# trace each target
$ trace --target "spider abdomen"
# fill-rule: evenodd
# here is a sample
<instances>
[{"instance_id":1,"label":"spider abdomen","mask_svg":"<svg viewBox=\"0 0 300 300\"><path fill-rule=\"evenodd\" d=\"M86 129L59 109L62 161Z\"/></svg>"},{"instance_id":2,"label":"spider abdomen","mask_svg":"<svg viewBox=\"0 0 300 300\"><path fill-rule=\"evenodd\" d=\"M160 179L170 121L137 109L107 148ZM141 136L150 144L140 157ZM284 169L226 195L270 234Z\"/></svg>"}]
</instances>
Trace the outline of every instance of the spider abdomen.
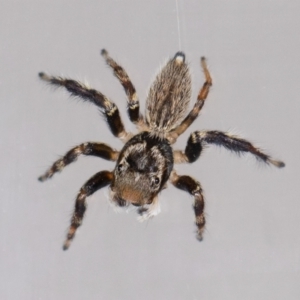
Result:
<instances>
[{"instance_id":1,"label":"spider abdomen","mask_svg":"<svg viewBox=\"0 0 300 300\"><path fill-rule=\"evenodd\" d=\"M185 55L181 52L177 52L173 58L163 68L156 78L150 89L147 100L146 107L146 121L152 133L160 137L164 137L166 133L175 128L184 117L190 101L191 93L191 78L187 64L185 62Z\"/></svg>"}]
</instances>

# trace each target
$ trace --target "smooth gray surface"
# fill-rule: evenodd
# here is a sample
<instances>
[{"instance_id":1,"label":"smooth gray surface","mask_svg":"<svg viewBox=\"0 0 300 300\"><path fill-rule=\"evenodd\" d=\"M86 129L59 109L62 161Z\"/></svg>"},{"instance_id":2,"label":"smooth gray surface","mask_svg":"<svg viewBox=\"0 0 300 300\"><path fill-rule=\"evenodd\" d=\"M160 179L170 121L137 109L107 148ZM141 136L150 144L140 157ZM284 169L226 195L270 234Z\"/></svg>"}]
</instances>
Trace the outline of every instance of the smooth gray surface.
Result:
<instances>
[{"instance_id":1,"label":"smooth gray surface","mask_svg":"<svg viewBox=\"0 0 300 300\"><path fill-rule=\"evenodd\" d=\"M0 34L1 162L0 241L1 245L0 268L0 299L73 299L300 299L299 261L300 247L299 131L300 25L300 4L299 0L249 1L55 1L2 1L0 13ZM199 66L199 57L205 55L215 83L200 117L180 139L176 147L183 148L191 131L199 129L231 130L256 143L287 164L285 169L262 167L250 156L239 158L225 150L209 147L196 164L177 166L178 173L191 175L202 183L206 198L207 228L204 241L200 244L194 237L192 199L189 195L170 186L160 195L163 213L147 223L137 223L135 212L116 214L106 200L107 190L100 191L91 197L84 223L69 250L65 253L61 250L76 194L82 184L97 171L114 168L112 163L95 158L82 158L49 181L42 184L36 179L56 159L74 145L87 141L103 141L119 149L123 144L112 137L95 107L70 98L65 92L51 89L38 80L37 73L42 71L88 81L91 86L99 89L119 105L127 129L134 130L125 113L126 102L124 92L99 55L99 50L104 47L126 68L136 86L143 106L148 87L160 65L181 48L187 55L193 74L193 102L203 81L203 75Z\"/></svg>"}]
</instances>

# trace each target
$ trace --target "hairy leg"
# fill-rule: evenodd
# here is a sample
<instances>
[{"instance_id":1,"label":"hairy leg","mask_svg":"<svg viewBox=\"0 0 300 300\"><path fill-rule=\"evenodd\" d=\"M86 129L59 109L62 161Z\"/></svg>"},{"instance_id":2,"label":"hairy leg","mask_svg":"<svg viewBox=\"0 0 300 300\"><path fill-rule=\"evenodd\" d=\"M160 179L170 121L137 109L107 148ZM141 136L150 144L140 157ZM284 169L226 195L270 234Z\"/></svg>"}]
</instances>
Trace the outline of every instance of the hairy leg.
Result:
<instances>
[{"instance_id":1,"label":"hairy leg","mask_svg":"<svg viewBox=\"0 0 300 300\"><path fill-rule=\"evenodd\" d=\"M219 131L196 131L190 135L185 151L174 151L175 163L188 162L192 162L196 161L199 157L203 148L207 144L214 144L218 146L221 146L238 154L248 152L255 156L259 160L264 162L275 166L280 168L286 165L281 161L275 160L250 143L250 142L237 136L231 135L231 134Z\"/></svg>"},{"instance_id":2,"label":"hairy leg","mask_svg":"<svg viewBox=\"0 0 300 300\"><path fill-rule=\"evenodd\" d=\"M196 221L197 231L197 238L202 241L202 237L204 229L205 224L204 207L204 201L203 192L200 183L198 182L194 179L192 177L183 175L184 176L180 176L174 171L172 171L170 178L171 183L177 188L183 190L187 191L190 194L194 196L194 209Z\"/></svg>"},{"instance_id":3,"label":"hairy leg","mask_svg":"<svg viewBox=\"0 0 300 300\"><path fill-rule=\"evenodd\" d=\"M52 177L56 173L62 171L63 168L73 162L75 162L80 155L92 156L96 156L107 160L116 161L118 157L119 152L113 149L109 146L105 144L101 143L96 143L89 142L78 145L70 150L61 158L54 163L43 175L38 178L42 182Z\"/></svg>"},{"instance_id":4,"label":"hairy leg","mask_svg":"<svg viewBox=\"0 0 300 300\"><path fill-rule=\"evenodd\" d=\"M136 90L129 77L126 71L114 60L109 56L108 52L104 49L102 49L101 53L103 57L104 57L107 64L109 66L113 69L114 74L118 79L122 85L124 89L128 99L128 105L127 109L130 120L137 125L140 126L140 125L145 126L144 121L143 123L143 118L139 111L140 106L139 105L139 101L138 97L136 93Z\"/></svg>"},{"instance_id":5,"label":"hairy leg","mask_svg":"<svg viewBox=\"0 0 300 300\"><path fill-rule=\"evenodd\" d=\"M71 224L67 236L66 240L63 246L63 250L67 250L69 247L71 242L74 238L77 228L81 225L87 205L86 202L86 198L91 195L98 190L110 184L113 179L113 173L108 171L102 171L97 173L84 184L80 190L78 194L76 199L74 212L71 219Z\"/></svg>"},{"instance_id":6,"label":"hairy leg","mask_svg":"<svg viewBox=\"0 0 300 300\"><path fill-rule=\"evenodd\" d=\"M82 83L71 79L66 79L66 78L50 76L46 74L41 72L39 75L41 79L55 86L67 88L66 89L70 92L72 96L76 96L83 100L88 101L93 103L100 108L106 119L110 129L114 136L118 137L122 140L128 140L128 133L126 132L120 116L119 111L116 105L112 102L104 95L100 92L90 88Z\"/></svg>"},{"instance_id":7,"label":"hairy leg","mask_svg":"<svg viewBox=\"0 0 300 300\"><path fill-rule=\"evenodd\" d=\"M168 138L169 139L171 143L175 143L178 137L179 136L191 125L198 116L200 111L201 110L208 95L210 88L212 85L212 79L209 72L207 67L206 60L203 56L201 59L201 64L205 77L205 81L198 95L197 100L193 108L187 116L182 122L182 123L169 133Z\"/></svg>"}]
</instances>

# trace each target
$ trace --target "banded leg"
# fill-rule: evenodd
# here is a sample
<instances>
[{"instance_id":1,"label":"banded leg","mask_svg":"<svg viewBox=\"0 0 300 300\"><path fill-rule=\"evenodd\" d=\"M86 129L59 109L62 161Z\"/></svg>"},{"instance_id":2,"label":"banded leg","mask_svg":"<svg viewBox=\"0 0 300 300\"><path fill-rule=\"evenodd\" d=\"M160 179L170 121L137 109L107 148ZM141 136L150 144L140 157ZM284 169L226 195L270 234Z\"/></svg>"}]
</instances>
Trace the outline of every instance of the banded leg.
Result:
<instances>
[{"instance_id":1,"label":"banded leg","mask_svg":"<svg viewBox=\"0 0 300 300\"><path fill-rule=\"evenodd\" d=\"M82 83L71 79L66 79L66 78L50 76L46 74L41 72L39 76L42 80L46 81L55 86L64 87L70 92L72 96L77 96L83 100L91 102L98 106L101 110L105 116L110 129L114 136L118 137L123 140L126 140L129 134L126 132L120 116L119 111L116 105L112 102L104 95L100 92L90 88Z\"/></svg>"},{"instance_id":2,"label":"banded leg","mask_svg":"<svg viewBox=\"0 0 300 300\"><path fill-rule=\"evenodd\" d=\"M212 79L208 70L205 57L201 57L201 64L205 77L205 81L198 95L197 100L193 108L187 116L182 122L182 123L173 130L171 131L169 135L169 139L171 143L175 143L178 137L179 136L191 125L198 116L200 111L201 110L208 95L210 88L212 85Z\"/></svg>"},{"instance_id":3,"label":"banded leg","mask_svg":"<svg viewBox=\"0 0 300 300\"><path fill-rule=\"evenodd\" d=\"M58 160L41 176L37 179L42 182L52 177L56 173L62 171L63 168L73 162L75 162L80 155L92 156L96 156L104 159L112 161L116 161L118 157L119 152L113 149L109 146L105 144L101 143L95 143L87 142L73 148L66 153L62 158Z\"/></svg>"},{"instance_id":4,"label":"banded leg","mask_svg":"<svg viewBox=\"0 0 300 300\"><path fill-rule=\"evenodd\" d=\"M127 107L129 117L132 122L136 124L142 122L143 118L139 111L139 101L135 88L130 79L126 71L109 56L108 52L104 49L101 52L102 56L104 57L107 64L108 65L113 69L114 73L114 74L118 79L122 85L124 89L128 99L128 109Z\"/></svg>"},{"instance_id":5,"label":"banded leg","mask_svg":"<svg viewBox=\"0 0 300 300\"><path fill-rule=\"evenodd\" d=\"M204 207L204 201L203 192L200 183L196 181L196 180L189 176L181 176L177 175L175 171L172 171L170 178L171 183L177 188L183 190L187 191L190 194L194 196L194 209L196 221L197 231L197 237L201 242L205 224Z\"/></svg>"},{"instance_id":6,"label":"banded leg","mask_svg":"<svg viewBox=\"0 0 300 300\"><path fill-rule=\"evenodd\" d=\"M196 161L199 157L203 148L207 144L214 144L218 146L222 146L229 150L239 154L246 152L253 154L257 159L266 163L271 164L275 166L280 168L286 165L281 161L275 160L268 155L264 153L258 148L254 146L248 141L236 136L230 135L230 134L218 131L197 131L192 133L189 139L184 153L181 151L176 151L175 156L175 161L180 162L192 162Z\"/></svg>"},{"instance_id":7,"label":"banded leg","mask_svg":"<svg viewBox=\"0 0 300 300\"><path fill-rule=\"evenodd\" d=\"M76 199L74 212L71 219L71 224L67 236L66 240L63 246L63 250L67 250L69 247L71 242L74 238L77 228L81 225L87 205L86 202L86 198L91 195L98 190L110 184L113 179L113 173L108 171L102 171L97 173L84 184L80 190L78 194Z\"/></svg>"}]
</instances>

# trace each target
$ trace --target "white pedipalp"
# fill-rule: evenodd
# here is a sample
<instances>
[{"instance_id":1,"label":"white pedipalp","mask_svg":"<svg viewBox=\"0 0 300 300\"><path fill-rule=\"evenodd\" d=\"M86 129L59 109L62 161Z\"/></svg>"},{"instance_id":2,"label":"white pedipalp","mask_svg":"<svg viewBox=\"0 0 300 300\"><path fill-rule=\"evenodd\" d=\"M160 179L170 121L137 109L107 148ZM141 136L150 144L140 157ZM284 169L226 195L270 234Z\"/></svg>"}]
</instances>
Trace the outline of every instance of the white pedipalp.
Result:
<instances>
[{"instance_id":1,"label":"white pedipalp","mask_svg":"<svg viewBox=\"0 0 300 300\"><path fill-rule=\"evenodd\" d=\"M137 219L138 221L143 222L157 215L161 212L161 209L159 201L157 195L153 200L153 201L145 210L141 212Z\"/></svg>"}]
</instances>

